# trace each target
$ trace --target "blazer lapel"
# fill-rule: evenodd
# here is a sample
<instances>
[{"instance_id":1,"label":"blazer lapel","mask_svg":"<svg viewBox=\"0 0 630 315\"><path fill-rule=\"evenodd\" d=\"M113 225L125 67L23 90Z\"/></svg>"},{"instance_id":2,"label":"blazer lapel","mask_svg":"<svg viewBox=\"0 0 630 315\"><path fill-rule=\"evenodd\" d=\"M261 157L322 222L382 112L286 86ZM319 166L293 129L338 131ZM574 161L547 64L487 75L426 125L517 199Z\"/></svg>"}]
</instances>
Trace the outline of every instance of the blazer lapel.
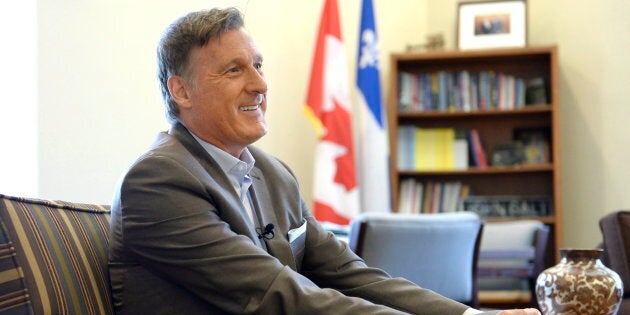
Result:
<instances>
[{"instance_id":1,"label":"blazer lapel","mask_svg":"<svg viewBox=\"0 0 630 315\"><path fill-rule=\"evenodd\" d=\"M256 167L251 170L253 194L252 195L259 220L263 226L270 223L275 225L275 236L271 239L265 239L268 252L273 256L280 260L282 264L289 266L293 270L297 271L296 263L284 229L279 226L275 208L271 201L270 194L267 186L264 181L264 177L262 171Z\"/></svg>"},{"instance_id":2,"label":"blazer lapel","mask_svg":"<svg viewBox=\"0 0 630 315\"><path fill-rule=\"evenodd\" d=\"M231 196L225 199L229 206L229 209L221 209L220 215L230 226L236 233L244 235L250 238L257 246L262 247L261 241L259 240L253 224L252 224L240 199L231 184L227 176L222 170L218 164L181 123L175 123L169 131L169 133L179 140L183 145L195 158L200 163L204 169L218 184L224 196Z\"/></svg>"}]
</instances>

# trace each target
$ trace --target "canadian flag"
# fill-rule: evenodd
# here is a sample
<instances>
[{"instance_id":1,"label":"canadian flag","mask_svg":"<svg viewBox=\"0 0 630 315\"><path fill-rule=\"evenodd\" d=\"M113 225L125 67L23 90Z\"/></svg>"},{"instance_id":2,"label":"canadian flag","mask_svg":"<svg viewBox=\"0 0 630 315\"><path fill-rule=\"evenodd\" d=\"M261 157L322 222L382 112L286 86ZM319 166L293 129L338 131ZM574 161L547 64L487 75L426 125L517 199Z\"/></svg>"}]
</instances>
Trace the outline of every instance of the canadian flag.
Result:
<instances>
[{"instance_id":1,"label":"canadian flag","mask_svg":"<svg viewBox=\"0 0 630 315\"><path fill-rule=\"evenodd\" d=\"M317 220L341 224L346 224L359 213L359 196L355 166L352 131L350 102L347 66L340 28L337 0L326 0L323 11L318 34L305 109L307 115L313 123L318 133L318 141L315 154L314 199L313 211Z\"/></svg>"}]
</instances>

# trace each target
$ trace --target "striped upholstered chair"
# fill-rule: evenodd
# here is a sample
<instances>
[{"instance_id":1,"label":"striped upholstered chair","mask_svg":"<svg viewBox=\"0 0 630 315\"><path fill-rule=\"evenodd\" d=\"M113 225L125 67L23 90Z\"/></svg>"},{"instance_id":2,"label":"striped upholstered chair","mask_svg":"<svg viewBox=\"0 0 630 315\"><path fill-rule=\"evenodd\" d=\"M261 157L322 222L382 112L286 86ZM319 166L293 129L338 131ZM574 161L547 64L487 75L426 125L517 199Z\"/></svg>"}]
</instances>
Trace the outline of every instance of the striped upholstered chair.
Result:
<instances>
[{"instance_id":1,"label":"striped upholstered chair","mask_svg":"<svg viewBox=\"0 0 630 315\"><path fill-rule=\"evenodd\" d=\"M5 196L0 194L0 315L33 314L113 314L107 270L109 210L107 206L80 204Z\"/></svg>"}]
</instances>

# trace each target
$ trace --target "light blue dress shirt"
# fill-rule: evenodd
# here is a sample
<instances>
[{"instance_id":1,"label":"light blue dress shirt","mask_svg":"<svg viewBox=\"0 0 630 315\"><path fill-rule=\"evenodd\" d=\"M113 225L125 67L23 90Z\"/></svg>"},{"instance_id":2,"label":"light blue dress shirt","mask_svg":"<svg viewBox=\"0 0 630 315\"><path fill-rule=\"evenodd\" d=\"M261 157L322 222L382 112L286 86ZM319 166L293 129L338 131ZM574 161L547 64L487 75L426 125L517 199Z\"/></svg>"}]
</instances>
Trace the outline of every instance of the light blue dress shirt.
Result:
<instances>
[{"instance_id":1,"label":"light blue dress shirt","mask_svg":"<svg viewBox=\"0 0 630 315\"><path fill-rule=\"evenodd\" d=\"M252 180L249 174L253 168L255 163L255 160L247 148L244 149L241 155L238 159L226 152L192 134L193 136L219 165L224 172L228 177L237 194L238 194L246 210L251 223L255 226L254 212L249 190L252 183Z\"/></svg>"}]
</instances>

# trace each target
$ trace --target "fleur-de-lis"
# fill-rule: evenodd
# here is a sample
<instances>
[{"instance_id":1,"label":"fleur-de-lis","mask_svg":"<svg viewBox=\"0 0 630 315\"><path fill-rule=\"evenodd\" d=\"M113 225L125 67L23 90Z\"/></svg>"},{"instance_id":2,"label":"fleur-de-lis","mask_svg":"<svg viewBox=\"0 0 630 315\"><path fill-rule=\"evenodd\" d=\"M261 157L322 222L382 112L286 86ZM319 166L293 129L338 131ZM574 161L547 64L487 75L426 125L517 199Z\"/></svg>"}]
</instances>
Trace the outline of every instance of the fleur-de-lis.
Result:
<instances>
[{"instance_id":1,"label":"fleur-de-lis","mask_svg":"<svg viewBox=\"0 0 630 315\"><path fill-rule=\"evenodd\" d=\"M361 35L361 41L362 45L358 64L361 69L368 67L378 67L378 61L379 57L378 55L377 40L376 35L373 30L369 29L365 29Z\"/></svg>"}]
</instances>

